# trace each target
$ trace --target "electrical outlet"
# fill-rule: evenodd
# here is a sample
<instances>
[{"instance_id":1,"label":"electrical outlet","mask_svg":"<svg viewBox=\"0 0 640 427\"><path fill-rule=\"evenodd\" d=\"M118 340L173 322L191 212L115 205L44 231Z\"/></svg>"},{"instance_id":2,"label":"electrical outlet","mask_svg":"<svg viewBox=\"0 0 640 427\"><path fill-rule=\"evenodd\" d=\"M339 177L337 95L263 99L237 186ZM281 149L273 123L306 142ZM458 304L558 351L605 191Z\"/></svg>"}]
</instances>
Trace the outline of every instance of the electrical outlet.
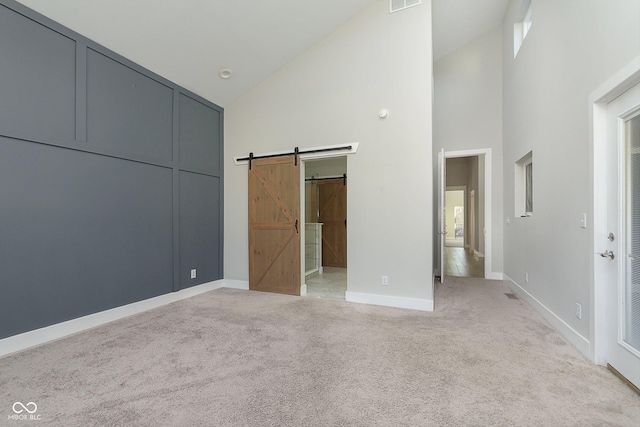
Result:
<instances>
[{"instance_id":1,"label":"electrical outlet","mask_svg":"<svg viewBox=\"0 0 640 427\"><path fill-rule=\"evenodd\" d=\"M197 274L197 273L196 269L191 269L190 275L191 279L195 279Z\"/></svg>"},{"instance_id":2,"label":"electrical outlet","mask_svg":"<svg viewBox=\"0 0 640 427\"><path fill-rule=\"evenodd\" d=\"M388 276L382 276L382 283L381 281L382 286L388 286Z\"/></svg>"},{"instance_id":3,"label":"electrical outlet","mask_svg":"<svg viewBox=\"0 0 640 427\"><path fill-rule=\"evenodd\" d=\"M524 275L525 283L528 283L529 281L529 277L528 272L525 272Z\"/></svg>"},{"instance_id":4,"label":"electrical outlet","mask_svg":"<svg viewBox=\"0 0 640 427\"><path fill-rule=\"evenodd\" d=\"M581 319L581 305L578 303L576 303L576 317L579 319Z\"/></svg>"}]
</instances>

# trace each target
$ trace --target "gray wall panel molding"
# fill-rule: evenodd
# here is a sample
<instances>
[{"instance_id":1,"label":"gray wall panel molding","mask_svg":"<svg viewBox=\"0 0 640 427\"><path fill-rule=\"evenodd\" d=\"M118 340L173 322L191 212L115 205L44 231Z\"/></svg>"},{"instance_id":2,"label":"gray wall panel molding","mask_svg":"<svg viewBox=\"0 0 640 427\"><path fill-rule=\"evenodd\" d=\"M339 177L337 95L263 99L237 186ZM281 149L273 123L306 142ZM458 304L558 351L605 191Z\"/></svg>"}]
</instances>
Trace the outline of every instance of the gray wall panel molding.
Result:
<instances>
[{"instance_id":1,"label":"gray wall panel molding","mask_svg":"<svg viewBox=\"0 0 640 427\"><path fill-rule=\"evenodd\" d=\"M206 170L203 169L205 168L176 168L178 171L183 172L190 172L202 175L210 176L211 177L222 178L222 173L218 172L210 172Z\"/></svg>"},{"instance_id":2,"label":"gray wall panel molding","mask_svg":"<svg viewBox=\"0 0 640 427\"><path fill-rule=\"evenodd\" d=\"M221 180L215 177L189 172L179 172L180 206L180 288L190 287L199 283L222 279L222 267L219 254L221 247L217 244L221 241L220 230L220 210ZM197 277L192 280L190 275L191 269L196 269Z\"/></svg>"},{"instance_id":3,"label":"gray wall panel molding","mask_svg":"<svg viewBox=\"0 0 640 427\"><path fill-rule=\"evenodd\" d=\"M87 128L87 48L86 44L77 41L76 46L76 136L76 142L86 146Z\"/></svg>"},{"instance_id":4,"label":"gray wall panel molding","mask_svg":"<svg viewBox=\"0 0 640 427\"><path fill-rule=\"evenodd\" d=\"M0 0L0 201L0 301L11 302L0 310L0 338L217 279L223 278L223 109L212 103L14 1ZM184 275L197 268L196 280ZM183 151L186 161L179 161Z\"/></svg>"},{"instance_id":5,"label":"gray wall panel molding","mask_svg":"<svg viewBox=\"0 0 640 427\"><path fill-rule=\"evenodd\" d=\"M107 148L117 153L145 157L152 161L172 161L173 153L173 89L134 69L89 48L87 54L87 143L92 146Z\"/></svg>"},{"instance_id":6,"label":"gray wall panel molding","mask_svg":"<svg viewBox=\"0 0 640 427\"><path fill-rule=\"evenodd\" d=\"M49 146L71 151L75 151L93 154L111 158L118 159L170 169L174 168L173 162L156 162L150 161L134 156L126 156L112 153L110 150L100 148L92 149L88 148L85 144L78 144L70 145L57 143L53 143L40 139L29 139L10 136L0 134L0 138L5 138L18 141L22 141L26 143L32 143Z\"/></svg>"},{"instance_id":7,"label":"gray wall panel molding","mask_svg":"<svg viewBox=\"0 0 640 427\"><path fill-rule=\"evenodd\" d=\"M219 173L222 167L222 159L219 155L219 146L218 135L220 134L221 112L194 99L184 94L180 94L179 103L180 116L179 121L179 163L182 169L203 171L210 173Z\"/></svg>"},{"instance_id":8,"label":"gray wall panel molding","mask_svg":"<svg viewBox=\"0 0 640 427\"><path fill-rule=\"evenodd\" d=\"M0 311L0 336L7 336L166 293L172 291L172 220L171 169L38 144L25 143L10 139L0 139L0 216L3 224L0 241L1 278L0 300L8 303Z\"/></svg>"},{"instance_id":9,"label":"gray wall panel molding","mask_svg":"<svg viewBox=\"0 0 640 427\"><path fill-rule=\"evenodd\" d=\"M179 221L173 221L173 237L174 241L173 252L173 291L175 292L180 290L180 225ZM179 91L174 90L173 105L173 159L179 159ZM180 195L179 176L180 172L178 168L174 168L172 177L173 181L173 208L174 218L180 218L180 203L179 199Z\"/></svg>"},{"instance_id":10,"label":"gray wall panel molding","mask_svg":"<svg viewBox=\"0 0 640 427\"><path fill-rule=\"evenodd\" d=\"M76 46L74 40L4 6L0 6L0 100L0 135L24 138L46 138L66 145L75 140L76 86L75 76L76 58Z\"/></svg>"}]
</instances>

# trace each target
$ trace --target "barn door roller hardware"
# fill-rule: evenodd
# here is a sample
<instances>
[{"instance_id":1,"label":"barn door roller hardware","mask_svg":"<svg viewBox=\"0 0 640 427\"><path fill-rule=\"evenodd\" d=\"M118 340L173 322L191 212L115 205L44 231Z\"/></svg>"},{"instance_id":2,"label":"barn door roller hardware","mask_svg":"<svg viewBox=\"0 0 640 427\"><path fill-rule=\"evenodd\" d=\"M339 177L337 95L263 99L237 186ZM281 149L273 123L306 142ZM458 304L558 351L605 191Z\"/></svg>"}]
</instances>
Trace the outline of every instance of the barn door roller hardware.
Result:
<instances>
[{"instance_id":1,"label":"barn door roller hardware","mask_svg":"<svg viewBox=\"0 0 640 427\"><path fill-rule=\"evenodd\" d=\"M296 166L298 163L298 156L305 154L320 153L326 152L352 150L352 145L336 147L321 149L305 150L301 150L297 147L295 147L293 152L275 154L255 156L252 151L247 157L242 158L238 158L237 161L249 161L249 169L251 169L253 160L259 159L279 157L284 157L293 155L295 164ZM344 177L346 184L346 174Z\"/></svg>"},{"instance_id":2,"label":"barn door roller hardware","mask_svg":"<svg viewBox=\"0 0 640 427\"><path fill-rule=\"evenodd\" d=\"M343 185L346 185L347 176L346 173L341 176L329 177L316 178L314 177L306 178L305 181L319 181L328 180L343 179Z\"/></svg>"}]
</instances>

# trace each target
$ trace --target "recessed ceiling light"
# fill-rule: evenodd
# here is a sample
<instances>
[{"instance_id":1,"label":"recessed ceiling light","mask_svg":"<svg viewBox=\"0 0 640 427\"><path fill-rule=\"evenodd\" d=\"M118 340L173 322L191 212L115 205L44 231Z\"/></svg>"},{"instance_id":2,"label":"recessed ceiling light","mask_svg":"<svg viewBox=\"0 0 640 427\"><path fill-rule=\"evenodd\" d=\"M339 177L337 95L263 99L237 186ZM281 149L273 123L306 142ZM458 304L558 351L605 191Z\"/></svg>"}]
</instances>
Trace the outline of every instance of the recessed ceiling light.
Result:
<instances>
[{"instance_id":1,"label":"recessed ceiling light","mask_svg":"<svg viewBox=\"0 0 640 427\"><path fill-rule=\"evenodd\" d=\"M224 68L226 69L220 69L219 74L220 78L225 79L229 79L232 75L232 70Z\"/></svg>"}]
</instances>

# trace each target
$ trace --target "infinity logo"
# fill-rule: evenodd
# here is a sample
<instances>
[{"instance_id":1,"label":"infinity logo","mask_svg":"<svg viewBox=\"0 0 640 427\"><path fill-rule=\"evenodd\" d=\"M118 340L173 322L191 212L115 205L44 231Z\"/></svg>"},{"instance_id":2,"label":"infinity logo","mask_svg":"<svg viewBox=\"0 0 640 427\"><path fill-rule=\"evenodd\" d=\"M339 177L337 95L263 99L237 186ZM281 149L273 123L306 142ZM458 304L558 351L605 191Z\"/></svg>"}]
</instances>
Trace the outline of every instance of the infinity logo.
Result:
<instances>
[{"instance_id":1,"label":"infinity logo","mask_svg":"<svg viewBox=\"0 0 640 427\"><path fill-rule=\"evenodd\" d=\"M34 414L37 410L37 406L34 402L30 402L25 405L20 402L15 402L13 405L12 410L13 408L14 413L19 414L23 412L23 411L27 411L30 414ZM15 408L18 407L18 409Z\"/></svg>"}]
</instances>

